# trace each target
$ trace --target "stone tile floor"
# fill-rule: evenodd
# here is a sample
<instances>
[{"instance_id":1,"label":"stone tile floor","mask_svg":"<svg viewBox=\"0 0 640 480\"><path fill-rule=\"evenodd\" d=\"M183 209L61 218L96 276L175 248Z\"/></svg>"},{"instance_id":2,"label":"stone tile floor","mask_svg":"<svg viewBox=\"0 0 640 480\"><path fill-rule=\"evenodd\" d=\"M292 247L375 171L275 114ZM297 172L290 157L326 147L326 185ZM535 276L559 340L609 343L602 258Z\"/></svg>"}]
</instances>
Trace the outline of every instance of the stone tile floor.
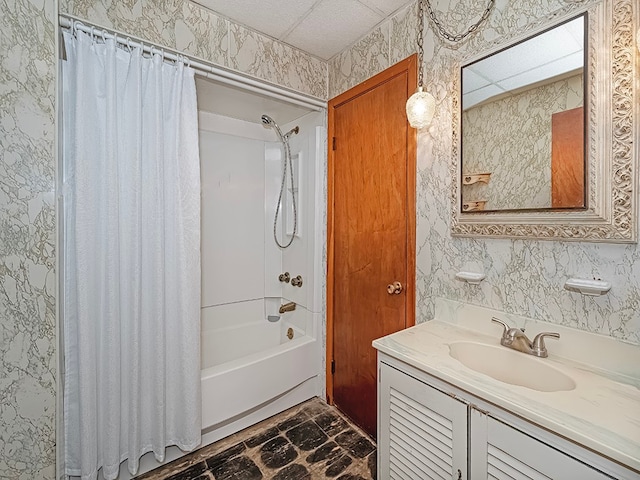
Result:
<instances>
[{"instance_id":1,"label":"stone tile floor","mask_svg":"<svg viewBox=\"0 0 640 480\"><path fill-rule=\"evenodd\" d=\"M135 478L139 480L255 480L261 479L286 480L328 479L347 480L376 480L376 447L371 439L334 408L318 398L314 398L282 413L192 453L160 468Z\"/></svg>"}]
</instances>

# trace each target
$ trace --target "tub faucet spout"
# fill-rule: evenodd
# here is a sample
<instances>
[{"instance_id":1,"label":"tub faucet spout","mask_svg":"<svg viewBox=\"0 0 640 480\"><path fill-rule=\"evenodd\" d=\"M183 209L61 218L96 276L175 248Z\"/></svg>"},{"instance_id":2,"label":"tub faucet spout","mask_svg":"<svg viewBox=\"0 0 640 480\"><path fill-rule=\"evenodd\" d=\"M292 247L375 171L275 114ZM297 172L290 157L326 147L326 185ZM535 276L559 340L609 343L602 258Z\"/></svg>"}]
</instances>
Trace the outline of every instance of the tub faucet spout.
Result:
<instances>
[{"instance_id":1,"label":"tub faucet spout","mask_svg":"<svg viewBox=\"0 0 640 480\"><path fill-rule=\"evenodd\" d=\"M296 303L294 302L288 302L290 303L283 304L279 309L279 313L282 314L286 312L292 311L296 309Z\"/></svg>"}]
</instances>

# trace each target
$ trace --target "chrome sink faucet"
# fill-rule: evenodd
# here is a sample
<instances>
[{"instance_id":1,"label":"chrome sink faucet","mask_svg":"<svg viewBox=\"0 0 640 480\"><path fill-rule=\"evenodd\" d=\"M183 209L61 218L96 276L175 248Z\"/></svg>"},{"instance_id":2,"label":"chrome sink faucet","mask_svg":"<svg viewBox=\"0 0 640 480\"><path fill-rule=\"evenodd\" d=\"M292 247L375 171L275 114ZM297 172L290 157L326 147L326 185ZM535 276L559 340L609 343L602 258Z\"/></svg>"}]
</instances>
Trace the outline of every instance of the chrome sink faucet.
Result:
<instances>
[{"instance_id":1,"label":"chrome sink faucet","mask_svg":"<svg viewBox=\"0 0 640 480\"><path fill-rule=\"evenodd\" d=\"M490 320L503 326L503 333L501 339L501 345L514 349L518 351L539 357L546 358L548 354L544 341L544 337L560 338L560 334L553 332L544 332L537 334L533 341L530 341L522 329L511 327L500 319L494 317Z\"/></svg>"}]
</instances>

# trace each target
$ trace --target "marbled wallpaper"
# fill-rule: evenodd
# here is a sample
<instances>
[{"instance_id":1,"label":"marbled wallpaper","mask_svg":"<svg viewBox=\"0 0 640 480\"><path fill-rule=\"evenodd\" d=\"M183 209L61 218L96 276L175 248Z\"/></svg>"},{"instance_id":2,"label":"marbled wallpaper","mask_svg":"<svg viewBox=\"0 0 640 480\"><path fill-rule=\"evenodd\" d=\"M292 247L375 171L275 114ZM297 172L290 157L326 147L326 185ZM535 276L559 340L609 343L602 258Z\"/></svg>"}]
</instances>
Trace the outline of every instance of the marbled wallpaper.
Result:
<instances>
[{"instance_id":1,"label":"marbled wallpaper","mask_svg":"<svg viewBox=\"0 0 640 480\"><path fill-rule=\"evenodd\" d=\"M323 99L327 99L327 63L315 57L269 37L236 24L189 0L150 0L128 1L104 0L61 0L60 12L103 27L116 30L153 43L183 52L197 58L285 87Z\"/></svg>"},{"instance_id":2,"label":"marbled wallpaper","mask_svg":"<svg viewBox=\"0 0 640 480\"><path fill-rule=\"evenodd\" d=\"M417 191L417 284L416 320L420 323L433 319L435 299L440 297L488 307L597 333L640 344L640 246L600 243L472 238L454 238L450 235L452 178L450 169L455 138L452 124L459 64L467 57L486 50L494 40L511 38L554 13L569 13L585 6L598 4L598 0L571 1L559 0L497 0L487 22L475 33L457 45L452 45L436 36L430 22L426 21L424 70L426 87L437 99L437 110L433 125L418 132ZM407 12L417 8L413 5L391 18L388 51L393 52L389 62L372 62L365 46L372 45L373 56L384 50L378 29L329 61L330 97L335 96L417 50L412 45L417 25ZM444 26L453 33L464 32L482 13L484 2L474 2L474 8L468 9L466 0L433 0L432 4ZM568 277L600 278L613 283L609 294L599 297L586 297L562 288ZM461 270L481 271L487 278L477 287L455 280L454 275ZM635 32L640 25L636 24L629 27ZM637 9L637 2L628 0Z\"/></svg>"},{"instance_id":3,"label":"marbled wallpaper","mask_svg":"<svg viewBox=\"0 0 640 480\"><path fill-rule=\"evenodd\" d=\"M542 85L468 109L462 115L463 174L491 172L489 184L479 183L462 186L462 202L486 200L485 210L533 208L551 208L551 129L552 114L582 106L583 89L582 74Z\"/></svg>"},{"instance_id":4,"label":"marbled wallpaper","mask_svg":"<svg viewBox=\"0 0 640 480\"><path fill-rule=\"evenodd\" d=\"M56 59L55 48L55 4L53 0L0 0L0 195L0 372L0 479L55 479L55 393L56 387L55 282L55 159L54 152L55 138L54 119Z\"/></svg>"}]
</instances>

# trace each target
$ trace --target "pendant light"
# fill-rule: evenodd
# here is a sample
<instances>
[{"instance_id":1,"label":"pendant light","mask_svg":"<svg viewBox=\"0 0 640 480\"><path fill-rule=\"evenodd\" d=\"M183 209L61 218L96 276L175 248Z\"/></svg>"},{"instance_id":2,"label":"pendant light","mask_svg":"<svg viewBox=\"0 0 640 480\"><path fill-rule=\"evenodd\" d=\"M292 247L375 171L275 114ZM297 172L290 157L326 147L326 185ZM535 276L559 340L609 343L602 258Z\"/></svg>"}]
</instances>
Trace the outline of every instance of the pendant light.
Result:
<instances>
[{"instance_id":1,"label":"pendant light","mask_svg":"<svg viewBox=\"0 0 640 480\"><path fill-rule=\"evenodd\" d=\"M406 107L406 114L411 127L416 128L424 128L431 124L435 111L435 98L429 93L423 90L423 40L424 18L424 0L419 0L418 5L418 30L417 34L418 56L418 64L419 74L417 91L407 100Z\"/></svg>"}]
</instances>

